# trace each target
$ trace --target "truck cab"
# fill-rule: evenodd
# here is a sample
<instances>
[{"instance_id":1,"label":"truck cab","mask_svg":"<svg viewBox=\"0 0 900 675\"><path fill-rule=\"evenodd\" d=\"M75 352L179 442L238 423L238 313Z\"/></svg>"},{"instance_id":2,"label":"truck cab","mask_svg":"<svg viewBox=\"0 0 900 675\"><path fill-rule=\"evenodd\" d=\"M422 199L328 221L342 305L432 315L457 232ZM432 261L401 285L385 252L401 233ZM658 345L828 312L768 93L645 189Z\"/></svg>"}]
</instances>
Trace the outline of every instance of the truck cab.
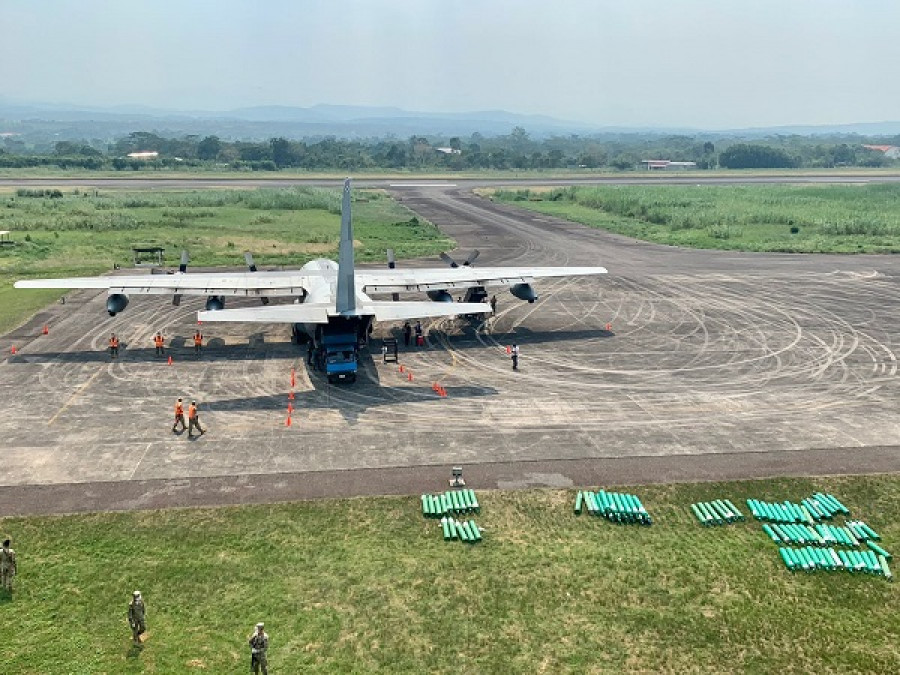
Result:
<instances>
[{"instance_id":1,"label":"truck cab","mask_svg":"<svg viewBox=\"0 0 900 675\"><path fill-rule=\"evenodd\" d=\"M323 369L329 382L333 384L341 382L351 383L355 381L358 368L358 342L355 333L341 333L343 334L324 335L320 351Z\"/></svg>"}]
</instances>

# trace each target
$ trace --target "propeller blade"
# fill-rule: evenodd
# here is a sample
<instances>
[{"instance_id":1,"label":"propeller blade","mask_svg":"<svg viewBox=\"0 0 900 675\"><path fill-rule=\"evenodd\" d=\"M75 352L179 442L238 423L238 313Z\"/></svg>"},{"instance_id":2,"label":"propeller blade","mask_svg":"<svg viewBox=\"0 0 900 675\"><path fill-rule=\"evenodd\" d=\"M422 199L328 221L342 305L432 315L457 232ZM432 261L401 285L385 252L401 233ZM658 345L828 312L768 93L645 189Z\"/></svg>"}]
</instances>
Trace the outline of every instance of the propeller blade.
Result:
<instances>
[{"instance_id":1,"label":"propeller blade","mask_svg":"<svg viewBox=\"0 0 900 675\"><path fill-rule=\"evenodd\" d=\"M396 265L395 255L393 249L387 249L387 261L389 269L395 269Z\"/></svg>"},{"instance_id":2,"label":"propeller blade","mask_svg":"<svg viewBox=\"0 0 900 675\"><path fill-rule=\"evenodd\" d=\"M449 264L451 268L456 268L459 266L457 262L446 253L442 252L438 255L443 261Z\"/></svg>"},{"instance_id":3,"label":"propeller blade","mask_svg":"<svg viewBox=\"0 0 900 675\"><path fill-rule=\"evenodd\" d=\"M480 251L476 248L463 263L464 266L471 266L478 257L480 255Z\"/></svg>"},{"instance_id":4,"label":"propeller blade","mask_svg":"<svg viewBox=\"0 0 900 675\"><path fill-rule=\"evenodd\" d=\"M257 267L255 263L251 252L247 251L244 255L246 263L250 272L253 273L257 272ZM269 305L269 298L264 296L260 298L260 300L262 305Z\"/></svg>"},{"instance_id":5,"label":"propeller blade","mask_svg":"<svg viewBox=\"0 0 900 675\"><path fill-rule=\"evenodd\" d=\"M182 250L180 262L179 267L179 273L186 273L187 268L189 260L189 255L187 250ZM173 306L180 306L181 294L173 294L172 303Z\"/></svg>"}]
</instances>

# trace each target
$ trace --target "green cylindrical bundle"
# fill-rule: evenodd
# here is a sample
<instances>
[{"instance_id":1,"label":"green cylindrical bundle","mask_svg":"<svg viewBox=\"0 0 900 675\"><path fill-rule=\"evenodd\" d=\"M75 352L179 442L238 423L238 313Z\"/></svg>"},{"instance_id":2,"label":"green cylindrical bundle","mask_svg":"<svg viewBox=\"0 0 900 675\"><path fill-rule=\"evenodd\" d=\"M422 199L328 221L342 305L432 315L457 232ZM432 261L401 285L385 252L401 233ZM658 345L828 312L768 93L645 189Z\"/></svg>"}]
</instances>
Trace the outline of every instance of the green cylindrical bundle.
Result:
<instances>
[{"instance_id":1,"label":"green cylindrical bundle","mask_svg":"<svg viewBox=\"0 0 900 675\"><path fill-rule=\"evenodd\" d=\"M576 496L574 508L574 512L576 515L580 515L582 511L583 506L584 496L582 491L578 491Z\"/></svg>"},{"instance_id":2,"label":"green cylindrical bundle","mask_svg":"<svg viewBox=\"0 0 900 675\"><path fill-rule=\"evenodd\" d=\"M471 502L476 513L480 513L480 505L474 490L470 489L468 490Z\"/></svg>"},{"instance_id":3,"label":"green cylindrical bundle","mask_svg":"<svg viewBox=\"0 0 900 675\"><path fill-rule=\"evenodd\" d=\"M779 548L779 552L787 568L791 571L795 571L796 566L791 556L789 555L788 550L782 547L783 548Z\"/></svg>"},{"instance_id":4,"label":"green cylindrical bundle","mask_svg":"<svg viewBox=\"0 0 900 675\"><path fill-rule=\"evenodd\" d=\"M611 513L618 517L621 514L623 510L620 499L618 493L608 493L611 501Z\"/></svg>"},{"instance_id":5,"label":"green cylindrical bundle","mask_svg":"<svg viewBox=\"0 0 900 675\"><path fill-rule=\"evenodd\" d=\"M853 568L852 562L847 554L844 550L839 550L837 553L845 570L852 572Z\"/></svg>"},{"instance_id":6,"label":"green cylindrical bundle","mask_svg":"<svg viewBox=\"0 0 900 675\"><path fill-rule=\"evenodd\" d=\"M861 521L857 521L859 525L867 534L867 538L875 540L880 540L880 537L875 530L868 526L865 522Z\"/></svg>"},{"instance_id":7,"label":"green cylindrical bundle","mask_svg":"<svg viewBox=\"0 0 900 675\"><path fill-rule=\"evenodd\" d=\"M474 542L481 541L482 537L481 533L474 520L469 520L468 523L469 529L473 537Z\"/></svg>"},{"instance_id":8,"label":"green cylindrical bundle","mask_svg":"<svg viewBox=\"0 0 900 675\"><path fill-rule=\"evenodd\" d=\"M708 503L702 502L697 505L705 515L707 519L707 523L710 525L717 525L721 523L719 523L717 515L710 509Z\"/></svg>"},{"instance_id":9,"label":"green cylindrical bundle","mask_svg":"<svg viewBox=\"0 0 900 675\"><path fill-rule=\"evenodd\" d=\"M832 560L833 565L834 569L841 569L843 566L841 561L834 548L829 548L827 550Z\"/></svg>"},{"instance_id":10,"label":"green cylindrical bundle","mask_svg":"<svg viewBox=\"0 0 900 675\"><path fill-rule=\"evenodd\" d=\"M713 500L712 505L717 509L722 519L726 522L730 522L734 519L734 515L726 505L720 500Z\"/></svg>"},{"instance_id":11,"label":"green cylindrical bundle","mask_svg":"<svg viewBox=\"0 0 900 675\"><path fill-rule=\"evenodd\" d=\"M850 545L855 547L860 545L860 541L865 541L868 537L867 533L859 527L858 529L858 523L848 522L844 525L851 543Z\"/></svg>"},{"instance_id":12,"label":"green cylindrical bundle","mask_svg":"<svg viewBox=\"0 0 900 675\"><path fill-rule=\"evenodd\" d=\"M778 524L773 523L768 525L767 525L775 535L785 543L793 543L793 540L788 533L783 530Z\"/></svg>"},{"instance_id":13,"label":"green cylindrical bundle","mask_svg":"<svg viewBox=\"0 0 900 675\"><path fill-rule=\"evenodd\" d=\"M816 561L808 547L804 547L798 550L800 551L807 563L806 569L810 572L815 571L817 565Z\"/></svg>"},{"instance_id":14,"label":"green cylindrical bundle","mask_svg":"<svg viewBox=\"0 0 900 675\"><path fill-rule=\"evenodd\" d=\"M746 501L747 506L752 516L753 517L758 520L763 520L763 514L759 508L757 500L748 498Z\"/></svg>"},{"instance_id":15,"label":"green cylindrical bundle","mask_svg":"<svg viewBox=\"0 0 900 675\"><path fill-rule=\"evenodd\" d=\"M812 515L807 508L803 505L798 505L797 509L800 513L802 517L802 521L806 523L811 526L815 524L815 520Z\"/></svg>"},{"instance_id":16,"label":"green cylindrical bundle","mask_svg":"<svg viewBox=\"0 0 900 675\"><path fill-rule=\"evenodd\" d=\"M690 506L695 516L699 520L702 525L707 526L709 524L705 516L696 503L692 503Z\"/></svg>"},{"instance_id":17,"label":"green cylindrical bundle","mask_svg":"<svg viewBox=\"0 0 900 675\"><path fill-rule=\"evenodd\" d=\"M471 510L471 506L469 502L467 490L462 490L458 490L457 492L460 503L464 511L468 513Z\"/></svg>"},{"instance_id":18,"label":"green cylindrical bundle","mask_svg":"<svg viewBox=\"0 0 900 675\"><path fill-rule=\"evenodd\" d=\"M461 521L457 521L455 524L457 532L461 541L467 542L471 539L471 535L467 527L465 522Z\"/></svg>"},{"instance_id":19,"label":"green cylindrical bundle","mask_svg":"<svg viewBox=\"0 0 900 675\"><path fill-rule=\"evenodd\" d=\"M846 515L850 515L850 510L846 507L834 496L830 494L824 495L836 506L837 510Z\"/></svg>"},{"instance_id":20,"label":"green cylindrical bundle","mask_svg":"<svg viewBox=\"0 0 900 675\"><path fill-rule=\"evenodd\" d=\"M762 526L763 531L769 536L771 540L777 544L782 543L782 539L777 535L775 533L773 529L767 524L763 523Z\"/></svg>"},{"instance_id":21,"label":"green cylindrical bundle","mask_svg":"<svg viewBox=\"0 0 900 675\"><path fill-rule=\"evenodd\" d=\"M879 556L879 563L883 574L888 581L893 581L893 576L891 571L888 565L887 559L883 556Z\"/></svg>"},{"instance_id":22,"label":"green cylindrical bundle","mask_svg":"<svg viewBox=\"0 0 900 675\"><path fill-rule=\"evenodd\" d=\"M891 554L872 541L867 541L867 546L873 551L877 554L884 557L888 560L891 560L892 558Z\"/></svg>"},{"instance_id":23,"label":"green cylindrical bundle","mask_svg":"<svg viewBox=\"0 0 900 675\"><path fill-rule=\"evenodd\" d=\"M726 499L725 498L724 502L731 510L734 514L737 521L744 521L744 516L730 500Z\"/></svg>"},{"instance_id":24,"label":"green cylindrical bundle","mask_svg":"<svg viewBox=\"0 0 900 675\"><path fill-rule=\"evenodd\" d=\"M452 539L449 527L449 523L446 519L442 519L441 522L444 540L448 540Z\"/></svg>"}]
</instances>

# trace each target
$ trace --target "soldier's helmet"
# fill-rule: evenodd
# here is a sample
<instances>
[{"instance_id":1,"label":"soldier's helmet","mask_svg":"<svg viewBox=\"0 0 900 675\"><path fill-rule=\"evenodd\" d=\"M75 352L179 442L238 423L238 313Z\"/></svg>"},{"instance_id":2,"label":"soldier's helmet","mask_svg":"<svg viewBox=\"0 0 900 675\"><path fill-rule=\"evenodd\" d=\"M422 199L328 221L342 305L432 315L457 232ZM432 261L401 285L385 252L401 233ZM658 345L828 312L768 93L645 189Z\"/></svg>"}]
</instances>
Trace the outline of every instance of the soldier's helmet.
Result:
<instances>
[{"instance_id":1,"label":"soldier's helmet","mask_svg":"<svg viewBox=\"0 0 900 675\"><path fill-rule=\"evenodd\" d=\"M135 590L133 593L133 597L137 598L141 597L141 593L139 590Z\"/></svg>"},{"instance_id":2,"label":"soldier's helmet","mask_svg":"<svg viewBox=\"0 0 900 675\"><path fill-rule=\"evenodd\" d=\"M260 622L256 624L256 628L259 629L265 628L264 627L264 623L262 622Z\"/></svg>"}]
</instances>

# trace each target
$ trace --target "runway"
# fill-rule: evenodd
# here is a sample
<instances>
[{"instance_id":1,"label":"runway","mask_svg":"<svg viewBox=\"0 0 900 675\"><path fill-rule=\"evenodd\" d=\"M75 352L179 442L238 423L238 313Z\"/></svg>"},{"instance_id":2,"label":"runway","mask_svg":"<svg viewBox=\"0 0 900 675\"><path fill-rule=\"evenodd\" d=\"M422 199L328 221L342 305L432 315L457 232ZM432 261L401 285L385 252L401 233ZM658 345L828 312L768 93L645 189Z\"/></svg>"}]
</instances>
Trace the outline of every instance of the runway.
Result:
<instances>
[{"instance_id":1,"label":"runway","mask_svg":"<svg viewBox=\"0 0 900 675\"><path fill-rule=\"evenodd\" d=\"M428 348L402 352L401 361L413 374L412 382L394 366L366 356L357 386L330 386L304 366L304 351L289 344L287 326L204 325L213 342L200 360L187 347L202 300L184 301L178 309L159 298L135 298L126 311L112 319L104 312L105 295L76 292L0 342L4 355L14 343L20 352L0 362L0 394L7 405L0 422L6 460L0 468L0 514L232 503L358 494L414 494L444 486L450 465L463 465L476 488L602 484L899 471L897 420L898 261L890 256L817 256L694 251L639 242L478 198L459 182L456 186L390 188L398 199L458 241L462 252L478 247L483 265L604 265L606 277L536 284L542 298L532 306L500 293L497 316L481 324L459 320L428 323ZM171 406L178 395L198 399L209 434L194 442L170 433ZM152 357L151 334L159 329L171 339L174 364ZM111 363L102 349L111 330L123 337L122 358ZM285 426L291 366L297 373L292 427ZM522 347L521 372L512 372L504 347L514 341ZM441 399L430 387L440 381L450 396ZM398 327L378 325L374 342Z\"/></svg>"},{"instance_id":2,"label":"runway","mask_svg":"<svg viewBox=\"0 0 900 675\"><path fill-rule=\"evenodd\" d=\"M700 172L665 172L653 173L641 173L588 175L567 177L551 176L544 177L531 175L476 178L467 177L405 178L394 176L354 176L354 187L370 189L400 189L420 187L425 184L447 189L453 188L472 189L490 187L560 186L577 185L656 185L661 184L716 185L765 184L846 184L891 183L900 181L900 174L871 172L802 173L776 174L746 174L710 175ZM194 176L182 177L133 177L126 174L117 177L96 177L85 175L75 177L29 178L0 178L0 188L50 187L137 190L207 189L222 188L286 188L300 186L330 187L339 188L344 178L298 177L283 178L276 175L249 178L243 175L203 177Z\"/></svg>"}]
</instances>

